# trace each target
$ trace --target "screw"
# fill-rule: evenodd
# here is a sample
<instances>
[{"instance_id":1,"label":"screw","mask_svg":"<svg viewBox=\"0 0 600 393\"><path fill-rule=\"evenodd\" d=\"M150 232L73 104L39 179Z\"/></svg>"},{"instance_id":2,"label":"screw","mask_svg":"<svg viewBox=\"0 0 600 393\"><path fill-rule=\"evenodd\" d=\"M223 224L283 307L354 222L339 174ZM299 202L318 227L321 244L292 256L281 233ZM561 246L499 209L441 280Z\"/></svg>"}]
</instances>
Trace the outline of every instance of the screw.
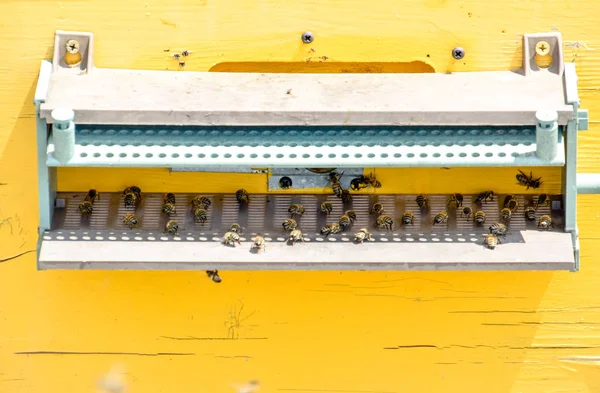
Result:
<instances>
[{"instance_id":1,"label":"screw","mask_svg":"<svg viewBox=\"0 0 600 393\"><path fill-rule=\"evenodd\" d=\"M78 41L73 39L66 41L66 51L71 54L75 54L79 52L79 50L80 46Z\"/></svg>"},{"instance_id":2,"label":"screw","mask_svg":"<svg viewBox=\"0 0 600 393\"><path fill-rule=\"evenodd\" d=\"M465 57L465 50L461 47L457 47L452 50L452 54L455 59L459 60Z\"/></svg>"},{"instance_id":3,"label":"screw","mask_svg":"<svg viewBox=\"0 0 600 393\"><path fill-rule=\"evenodd\" d=\"M287 189L292 187L292 179L286 176L283 177L279 179L279 186L283 189Z\"/></svg>"},{"instance_id":4,"label":"screw","mask_svg":"<svg viewBox=\"0 0 600 393\"><path fill-rule=\"evenodd\" d=\"M302 35L302 41L306 44L310 43L314 40L314 36L313 33L309 32L304 32Z\"/></svg>"},{"instance_id":5,"label":"screw","mask_svg":"<svg viewBox=\"0 0 600 393\"><path fill-rule=\"evenodd\" d=\"M535 49L537 54L537 55L542 56L548 55L550 51L550 46L547 42L543 41L539 41L536 45Z\"/></svg>"}]
</instances>

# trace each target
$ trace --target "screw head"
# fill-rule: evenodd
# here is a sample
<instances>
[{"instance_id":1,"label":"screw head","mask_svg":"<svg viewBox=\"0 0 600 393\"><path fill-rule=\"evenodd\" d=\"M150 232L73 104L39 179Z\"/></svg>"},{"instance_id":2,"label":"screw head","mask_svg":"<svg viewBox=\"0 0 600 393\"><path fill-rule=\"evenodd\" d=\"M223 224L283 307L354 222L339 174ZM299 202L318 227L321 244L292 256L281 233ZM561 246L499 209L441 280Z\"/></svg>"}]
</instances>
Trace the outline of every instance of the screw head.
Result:
<instances>
[{"instance_id":1,"label":"screw head","mask_svg":"<svg viewBox=\"0 0 600 393\"><path fill-rule=\"evenodd\" d=\"M459 60L465 57L465 50L461 47L457 47L452 50L452 54L455 59Z\"/></svg>"},{"instance_id":2,"label":"screw head","mask_svg":"<svg viewBox=\"0 0 600 393\"><path fill-rule=\"evenodd\" d=\"M292 179L286 176L283 177L279 179L279 186L283 189L287 189L292 187Z\"/></svg>"},{"instance_id":3,"label":"screw head","mask_svg":"<svg viewBox=\"0 0 600 393\"><path fill-rule=\"evenodd\" d=\"M302 41L306 44L310 43L314 40L314 36L312 32L304 32L302 35Z\"/></svg>"}]
</instances>

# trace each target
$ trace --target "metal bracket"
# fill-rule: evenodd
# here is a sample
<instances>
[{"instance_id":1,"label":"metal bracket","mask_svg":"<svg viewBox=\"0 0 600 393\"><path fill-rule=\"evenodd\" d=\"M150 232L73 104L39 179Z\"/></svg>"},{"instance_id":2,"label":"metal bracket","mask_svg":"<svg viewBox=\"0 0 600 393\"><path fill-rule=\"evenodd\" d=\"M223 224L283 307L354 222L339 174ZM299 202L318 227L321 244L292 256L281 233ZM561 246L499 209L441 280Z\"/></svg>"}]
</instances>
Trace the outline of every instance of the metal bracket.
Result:
<instances>
[{"instance_id":1,"label":"metal bracket","mask_svg":"<svg viewBox=\"0 0 600 393\"><path fill-rule=\"evenodd\" d=\"M269 191L280 191L286 189L281 187L280 180L284 177L288 177L292 183L291 188L294 189L317 188L324 188L328 186L328 177L327 173L316 173L304 168L272 168L268 183L268 187ZM364 174L364 168L345 168L341 169L337 169L338 173L343 173L340 182L343 188L348 189L353 178Z\"/></svg>"},{"instance_id":2,"label":"metal bracket","mask_svg":"<svg viewBox=\"0 0 600 393\"><path fill-rule=\"evenodd\" d=\"M523 45L523 71L526 76L534 72L542 71L541 69L536 63L536 56L539 56L536 50L536 45L542 41L542 45L548 45L548 48L543 48L544 52L552 57L552 61L547 70L552 73L559 75L562 75L564 71L564 53L562 35L556 31L552 33L544 33L524 34Z\"/></svg>"},{"instance_id":3,"label":"metal bracket","mask_svg":"<svg viewBox=\"0 0 600 393\"><path fill-rule=\"evenodd\" d=\"M588 110L586 109L578 109L577 113L578 129L579 131L588 130L589 128L589 117Z\"/></svg>"}]
</instances>

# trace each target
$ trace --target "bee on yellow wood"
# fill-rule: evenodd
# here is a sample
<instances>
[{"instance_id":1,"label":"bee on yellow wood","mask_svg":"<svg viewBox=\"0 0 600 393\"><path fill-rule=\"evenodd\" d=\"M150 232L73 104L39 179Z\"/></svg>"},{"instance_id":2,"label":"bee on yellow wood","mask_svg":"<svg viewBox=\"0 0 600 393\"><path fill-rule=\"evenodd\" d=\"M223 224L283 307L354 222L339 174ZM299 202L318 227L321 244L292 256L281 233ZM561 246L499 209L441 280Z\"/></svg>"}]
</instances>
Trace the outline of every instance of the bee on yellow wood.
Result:
<instances>
[{"instance_id":1,"label":"bee on yellow wood","mask_svg":"<svg viewBox=\"0 0 600 393\"><path fill-rule=\"evenodd\" d=\"M402 223L405 225L413 225L414 219L414 214L410 212L407 212L403 214L402 219Z\"/></svg>"},{"instance_id":2,"label":"bee on yellow wood","mask_svg":"<svg viewBox=\"0 0 600 393\"><path fill-rule=\"evenodd\" d=\"M494 193L492 190L488 190L480 193L479 193L475 199L475 203L479 204L486 203L487 203L488 199L493 201Z\"/></svg>"},{"instance_id":3,"label":"bee on yellow wood","mask_svg":"<svg viewBox=\"0 0 600 393\"><path fill-rule=\"evenodd\" d=\"M173 235L177 235L179 227L177 222L173 220L171 220L167 222L165 226L165 232Z\"/></svg>"},{"instance_id":4,"label":"bee on yellow wood","mask_svg":"<svg viewBox=\"0 0 600 393\"><path fill-rule=\"evenodd\" d=\"M504 220L510 220L512 216L512 211L508 208L503 208L500 213L501 218Z\"/></svg>"},{"instance_id":5,"label":"bee on yellow wood","mask_svg":"<svg viewBox=\"0 0 600 393\"><path fill-rule=\"evenodd\" d=\"M304 207L300 204L292 204L288 209L288 213L290 213L292 218L296 215L300 216L301 217L305 212L305 211Z\"/></svg>"},{"instance_id":6,"label":"bee on yellow wood","mask_svg":"<svg viewBox=\"0 0 600 393\"><path fill-rule=\"evenodd\" d=\"M429 207L429 203L428 198L423 195L424 194L418 194L416 198L416 202L419 208L423 209L427 209Z\"/></svg>"},{"instance_id":7,"label":"bee on yellow wood","mask_svg":"<svg viewBox=\"0 0 600 393\"><path fill-rule=\"evenodd\" d=\"M355 211L353 210L348 210L343 214L347 216L348 216L351 222L352 223L353 223L357 220L357 216Z\"/></svg>"},{"instance_id":8,"label":"bee on yellow wood","mask_svg":"<svg viewBox=\"0 0 600 393\"><path fill-rule=\"evenodd\" d=\"M524 212L526 220L531 221L535 221L536 217L536 211L534 207L528 206L525 210L525 212Z\"/></svg>"},{"instance_id":9,"label":"bee on yellow wood","mask_svg":"<svg viewBox=\"0 0 600 393\"><path fill-rule=\"evenodd\" d=\"M323 226L320 231L320 234L325 236L326 237L330 235L331 234L335 234L340 232L341 228L339 224L330 224Z\"/></svg>"},{"instance_id":10,"label":"bee on yellow wood","mask_svg":"<svg viewBox=\"0 0 600 393\"><path fill-rule=\"evenodd\" d=\"M342 215L339 220L339 224L341 229L345 231L350 225L351 221L349 216L345 215Z\"/></svg>"},{"instance_id":11,"label":"bee on yellow wood","mask_svg":"<svg viewBox=\"0 0 600 393\"><path fill-rule=\"evenodd\" d=\"M88 216L92 214L93 212L93 206L92 202L88 201L84 201L78 205L81 215L86 216Z\"/></svg>"},{"instance_id":12,"label":"bee on yellow wood","mask_svg":"<svg viewBox=\"0 0 600 393\"><path fill-rule=\"evenodd\" d=\"M491 249L495 249L498 244L502 244L500 240L496 235L492 234L486 234L484 239L484 243L487 247Z\"/></svg>"},{"instance_id":13,"label":"bee on yellow wood","mask_svg":"<svg viewBox=\"0 0 600 393\"><path fill-rule=\"evenodd\" d=\"M441 212L435 215L432 225L441 224L447 222L448 218L448 216L447 212Z\"/></svg>"},{"instance_id":14,"label":"bee on yellow wood","mask_svg":"<svg viewBox=\"0 0 600 393\"><path fill-rule=\"evenodd\" d=\"M289 241L291 241L292 245L293 247L297 241L304 243L303 235L301 231L299 229L295 229L290 232Z\"/></svg>"},{"instance_id":15,"label":"bee on yellow wood","mask_svg":"<svg viewBox=\"0 0 600 393\"><path fill-rule=\"evenodd\" d=\"M477 225L483 225L485 222L486 216L484 211L477 211L474 216L474 221L476 224Z\"/></svg>"},{"instance_id":16,"label":"bee on yellow wood","mask_svg":"<svg viewBox=\"0 0 600 393\"><path fill-rule=\"evenodd\" d=\"M489 228L490 233L498 236L503 235L501 236L506 237L507 227L505 224L501 223L493 223Z\"/></svg>"},{"instance_id":17,"label":"bee on yellow wood","mask_svg":"<svg viewBox=\"0 0 600 393\"><path fill-rule=\"evenodd\" d=\"M138 206L140 200L135 192L130 191L125 194L124 199L124 203L125 207L137 207L137 204Z\"/></svg>"},{"instance_id":18,"label":"bee on yellow wood","mask_svg":"<svg viewBox=\"0 0 600 393\"><path fill-rule=\"evenodd\" d=\"M174 205L176 204L176 199L174 194L172 193L165 193L163 196L163 202L166 203L170 203Z\"/></svg>"},{"instance_id":19,"label":"bee on yellow wood","mask_svg":"<svg viewBox=\"0 0 600 393\"><path fill-rule=\"evenodd\" d=\"M218 270L214 269L216 270L206 270L206 273L209 278L214 282L217 283L221 283L222 280L218 273Z\"/></svg>"},{"instance_id":20,"label":"bee on yellow wood","mask_svg":"<svg viewBox=\"0 0 600 393\"><path fill-rule=\"evenodd\" d=\"M377 218L377 227L381 229L392 230L393 226L393 220L390 216L384 215L382 215Z\"/></svg>"},{"instance_id":21,"label":"bee on yellow wood","mask_svg":"<svg viewBox=\"0 0 600 393\"><path fill-rule=\"evenodd\" d=\"M128 213L126 214L125 214L122 220L123 224L131 229L137 225L138 224L138 220L136 216L134 214Z\"/></svg>"},{"instance_id":22,"label":"bee on yellow wood","mask_svg":"<svg viewBox=\"0 0 600 393\"><path fill-rule=\"evenodd\" d=\"M535 203L535 206L536 208L540 206L549 206L551 202L550 198L549 198L548 194L540 194L537 199Z\"/></svg>"},{"instance_id":23,"label":"bee on yellow wood","mask_svg":"<svg viewBox=\"0 0 600 393\"><path fill-rule=\"evenodd\" d=\"M193 210L194 218L195 221L200 223L203 224L206 222L208 217L207 212L205 209L199 207L195 207Z\"/></svg>"},{"instance_id":24,"label":"bee on yellow wood","mask_svg":"<svg viewBox=\"0 0 600 393\"><path fill-rule=\"evenodd\" d=\"M100 199L100 196L96 189L90 189L86 195L85 197L85 201L88 201L92 203L95 203L95 201Z\"/></svg>"},{"instance_id":25,"label":"bee on yellow wood","mask_svg":"<svg viewBox=\"0 0 600 393\"><path fill-rule=\"evenodd\" d=\"M372 186L374 188L381 188L382 184L376 179L375 174L371 172L365 178L366 182Z\"/></svg>"},{"instance_id":26,"label":"bee on yellow wood","mask_svg":"<svg viewBox=\"0 0 600 393\"><path fill-rule=\"evenodd\" d=\"M196 208L198 207L206 210L211 206L211 202L210 199L204 196L197 196L192 199L191 204L192 204L192 208Z\"/></svg>"},{"instance_id":27,"label":"bee on yellow wood","mask_svg":"<svg viewBox=\"0 0 600 393\"><path fill-rule=\"evenodd\" d=\"M455 194L450 195L447 199L447 207L451 207L452 205L457 208L462 206L462 205L464 198L462 194L455 193Z\"/></svg>"},{"instance_id":28,"label":"bee on yellow wood","mask_svg":"<svg viewBox=\"0 0 600 393\"><path fill-rule=\"evenodd\" d=\"M540 228L545 229L554 228L551 216L549 215L542 215L538 221L537 227Z\"/></svg>"},{"instance_id":29,"label":"bee on yellow wood","mask_svg":"<svg viewBox=\"0 0 600 393\"><path fill-rule=\"evenodd\" d=\"M350 186L351 190L356 191L369 187L369 184L365 176L361 175L361 176L355 178L351 181Z\"/></svg>"},{"instance_id":30,"label":"bee on yellow wood","mask_svg":"<svg viewBox=\"0 0 600 393\"><path fill-rule=\"evenodd\" d=\"M139 203L141 200L142 199L141 190L139 187L134 185L134 186L127 187L123 192L124 197L125 196L130 193L133 193L138 201L135 203Z\"/></svg>"},{"instance_id":31,"label":"bee on yellow wood","mask_svg":"<svg viewBox=\"0 0 600 393\"><path fill-rule=\"evenodd\" d=\"M167 202L163 204L162 208L162 212L169 215L176 215L176 208L175 204L168 202Z\"/></svg>"},{"instance_id":32,"label":"bee on yellow wood","mask_svg":"<svg viewBox=\"0 0 600 393\"><path fill-rule=\"evenodd\" d=\"M340 196L343 203L348 203L352 202L352 197L349 190L343 189L342 188L341 196Z\"/></svg>"},{"instance_id":33,"label":"bee on yellow wood","mask_svg":"<svg viewBox=\"0 0 600 393\"><path fill-rule=\"evenodd\" d=\"M532 172L530 170L530 174L528 177L523 171L519 170L520 173L516 175L516 179L517 179L519 185L525 186L527 187L526 189L532 188L535 189L539 188L540 186L543 182L540 181L541 177L534 179L533 178Z\"/></svg>"},{"instance_id":34,"label":"bee on yellow wood","mask_svg":"<svg viewBox=\"0 0 600 393\"><path fill-rule=\"evenodd\" d=\"M297 222L293 219L287 219L283 221L282 224L283 229L287 231L291 231L297 228Z\"/></svg>"},{"instance_id":35,"label":"bee on yellow wood","mask_svg":"<svg viewBox=\"0 0 600 393\"><path fill-rule=\"evenodd\" d=\"M251 246L251 250L256 249L258 253L262 253L266 251L266 242L264 238L264 237L257 235L251 239L253 243Z\"/></svg>"},{"instance_id":36,"label":"bee on yellow wood","mask_svg":"<svg viewBox=\"0 0 600 393\"><path fill-rule=\"evenodd\" d=\"M327 214L329 217L333 209L333 205L329 202L322 202L320 205L320 211Z\"/></svg>"},{"instance_id":37,"label":"bee on yellow wood","mask_svg":"<svg viewBox=\"0 0 600 393\"><path fill-rule=\"evenodd\" d=\"M231 245L235 248L235 243L241 245L239 233L238 235L236 232L227 231L224 236L222 243L226 245Z\"/></svg>"},{"instance_id":38,"label":"bee on yellow wood","mask_svg":"<svg viewBox=\"0 0 600 393\"><path fill-rule=\"evenodd\" d=\"M240 234L244 233L243 232L243 228L237 223L235 223L231 225L229 231L234 232Z\"/></svg>"},{"instance_id":39,"label":"bee on yellow wood","mask_svg":"<svg viewBox=\"0 0 600 393\"><path fill-rule=\"evenodd\" d=\"M366 228L362 228L357 232L355 234L355 242L357 242L361 244L366 240L369 241L372 239L371 235L367 229Z\"/></svg>"},{"instance_id":40,"label":"bee on yellow wood","mask_svg":"<svg viewBox=\"0 0 600 393\"><path fill-rule=\"evenodd\" d=\"M380 203L376 203L371 207L370 212L371 214L382 215L384 212L384 206Z\"/></svg>"},{"instance_id":41,"label":"bee on yellow wood","mask_svg":"<svg viewBox=\"0 0 600 393\"><path fill-rule=\"evenodd\" d=\"M464 217L469 218L473 213L472 208L467 206L468 207L464 207L461 212L460 217Z\"/></svg>"},{"instance_id":42,"label":"bee on yellow wood","mask_svg":"<svg viewBox=\"0 0 600 393\"><path fill-rule=\"evenodd\" d=\"M247 204L250 202L250 198L248 192L244 189L239 189L238 191L237 189L235 196L236 196L236 200L241 204Z\"/></svg>"}]
</instances>

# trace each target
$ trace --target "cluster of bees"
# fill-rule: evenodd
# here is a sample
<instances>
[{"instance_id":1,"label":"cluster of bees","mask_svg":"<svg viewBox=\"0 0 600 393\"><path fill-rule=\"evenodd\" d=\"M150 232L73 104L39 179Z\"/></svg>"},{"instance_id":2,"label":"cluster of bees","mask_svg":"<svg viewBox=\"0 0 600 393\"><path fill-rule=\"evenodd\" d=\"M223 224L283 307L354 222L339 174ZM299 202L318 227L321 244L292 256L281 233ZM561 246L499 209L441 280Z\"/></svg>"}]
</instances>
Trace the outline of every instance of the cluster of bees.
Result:
<instances>
[{"instance_id":1,"label":"cluster of bees","mask_svg":"<svg viewBox=\"0 0 600 393\"><path fill-rule=\"evenodd\" d=\"M185 62L182 58L188 57L191 53L191 52L187 50L184 50L180 53L175 53L172 55L173 59L177 60L180 67L184 67L185 66Z\"/></svg>"}]
</instances>

